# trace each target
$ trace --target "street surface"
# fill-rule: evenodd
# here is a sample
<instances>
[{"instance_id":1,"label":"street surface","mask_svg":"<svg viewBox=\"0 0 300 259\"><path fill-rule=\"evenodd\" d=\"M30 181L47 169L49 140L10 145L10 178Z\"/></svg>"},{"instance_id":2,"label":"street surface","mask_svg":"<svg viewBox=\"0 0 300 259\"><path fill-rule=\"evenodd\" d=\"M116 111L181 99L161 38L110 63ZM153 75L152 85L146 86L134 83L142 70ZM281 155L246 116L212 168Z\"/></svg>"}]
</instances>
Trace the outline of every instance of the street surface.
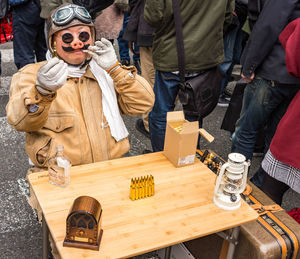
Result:
<instances>
[{"instance_id":1,"label":"street surface","mask_svg":"<svg viewBox=\"0 0 300 259\"><path fill-rule=\"evenodd\" d=\"M9 84L12 76L17 70L13 61L13 55L12 42L0 45L0 50L2 54L2 72L0 88L0 161L1 166L0 173L0 259L37 259L41 258L42 252L42 231L35 214L27 202L28 194L28 185L25 179L26 172L29 167L28 160L24 147L25 139L25 134L13 130L7 123L6 118L5 107L8 101ZM209 144L202 139L201 142L201 148L208 148L213 150L227 160L227 156L230 152L231 143L228 132L220 129L220 128L226 108L220 107L216 107L214 111L204 120L204 128L215 137L215 141ZM132 156L142 154L143 150L151 148L150 140L140 133L135 128L135 122L137 118L125 117L125 123L130 133L131 150L128 154ZM300 195L292 191L288 191L284 198L283 208L287 210L296 207L300 207ZM257 169L261 161L261 157L255 157L252 162L251 169L249 175L251 176Z\"/></svg>"}]
</instances>

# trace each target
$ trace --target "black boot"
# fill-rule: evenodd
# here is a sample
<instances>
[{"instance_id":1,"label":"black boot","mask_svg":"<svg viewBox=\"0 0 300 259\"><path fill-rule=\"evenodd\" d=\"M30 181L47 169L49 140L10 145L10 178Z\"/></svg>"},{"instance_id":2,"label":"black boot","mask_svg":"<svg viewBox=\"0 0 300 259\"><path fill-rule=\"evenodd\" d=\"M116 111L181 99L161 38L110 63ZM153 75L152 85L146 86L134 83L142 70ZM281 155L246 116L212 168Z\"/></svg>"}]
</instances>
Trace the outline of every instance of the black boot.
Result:
<instances>
[{"instance_id":1,"label":"black boot","mask_svg":"<svg viewBox=\"0 0 300 259\"><path fill-rule=\"evenodd\" d=\"M138 131L148 138L150 138L150 135L148 131L146 130L142 119L138 119L136 122L136 125L135 126Z\"/></svg>"}]
</instances>

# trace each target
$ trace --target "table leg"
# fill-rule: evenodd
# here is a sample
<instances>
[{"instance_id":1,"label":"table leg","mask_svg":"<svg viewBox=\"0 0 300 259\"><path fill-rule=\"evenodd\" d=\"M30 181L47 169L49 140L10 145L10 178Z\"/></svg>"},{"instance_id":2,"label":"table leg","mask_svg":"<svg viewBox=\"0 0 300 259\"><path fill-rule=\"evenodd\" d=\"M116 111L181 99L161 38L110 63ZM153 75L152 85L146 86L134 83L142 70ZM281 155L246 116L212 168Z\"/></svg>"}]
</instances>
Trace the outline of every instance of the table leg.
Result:
<instances>
[{"instance_id":1,"label":"table leg","mask_svg":"<svg viewBox=\"0 0 300 259\"><path fill-rule=\"evenodd\" d=\"M165 250L165 257L163 258L167 259L170 259L171 255L171 250L172 246L168 246L170 247L166 247Z\"/></svg>"},{"instance_id":2,"label":"table leg","mask_svg":"<svg viewBox=\"0 0 300 259\"><path fill-rule=\"evenodd\" d=\"M48 259L49 251L49 230L47 224L45 220L44 215L42 215L42 229L43 247L42 258L44 259Z\"/></svg>"},{"instance_id":3,"label":"table leg","mask_svg":"<svg viewBox=\"0 0 300 259\"><path fill-rule=\"evenodd\" d=\"M226 259L233 259L234 254L237 243L238 242L230 242L229 245L227 253ZM236 227L232 229L231 235L230 235L233 240L238 240L239 230L240 232L240 227Z\"/></svg>"}]
</instances>

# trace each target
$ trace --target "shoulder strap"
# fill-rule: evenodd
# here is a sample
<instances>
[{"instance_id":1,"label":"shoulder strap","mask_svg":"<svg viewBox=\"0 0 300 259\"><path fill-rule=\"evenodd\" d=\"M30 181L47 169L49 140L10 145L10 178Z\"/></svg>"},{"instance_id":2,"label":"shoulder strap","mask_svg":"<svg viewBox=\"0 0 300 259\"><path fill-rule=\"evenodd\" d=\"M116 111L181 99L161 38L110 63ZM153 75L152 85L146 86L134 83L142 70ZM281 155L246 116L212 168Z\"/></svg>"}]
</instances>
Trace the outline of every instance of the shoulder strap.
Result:
<instances>
[{"instance_id":1,"label":"shoulder strap","mask_svg":"<svg viewBox=\"0 0 300 259\"><path fill-rule=\"evenodd\" d=\"M183 84L185 80L185 61L184 44L183 39L182 24L180 8L180 0L172 0L173 9L174 15L175 28L176 34L176 43L177 47L178 63L180 80Z\"/></svg>"}]
</instances>

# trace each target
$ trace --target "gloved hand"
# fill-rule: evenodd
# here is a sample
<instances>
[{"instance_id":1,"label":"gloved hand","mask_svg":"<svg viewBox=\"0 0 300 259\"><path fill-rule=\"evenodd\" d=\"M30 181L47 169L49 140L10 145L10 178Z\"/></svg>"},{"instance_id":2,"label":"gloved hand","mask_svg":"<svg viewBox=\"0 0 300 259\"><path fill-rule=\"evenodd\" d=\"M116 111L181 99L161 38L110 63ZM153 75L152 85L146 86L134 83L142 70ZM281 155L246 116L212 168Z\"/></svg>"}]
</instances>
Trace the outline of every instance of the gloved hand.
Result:
<instances>
[{"instance_id":1,"label":"gloved hand","mask_svg":"<svg viewBox=\"0 0 300 259\"><path fill-rule=\"evenodd\" d=\"M39 92L43 95L47 95L55 93L58 89L64 85L66 81L68 73L68 65L64 61L59 59L55 57L46 62L45 64L41 66L37 73L37 78L36 87Z\"/></svg>"},{"instance_id":2,"label":"gloved hand","mask_svg":"<svg viewBox=\"0 0 300 259\"><path fill-rule=\"evenodd\" d=\"M95 46L89 46L88 49L88 54L95 60L97 64L105 70L108 70L118 63L117 62L117 57L114 48L112 44L108 39L103 38L99 41L95 41Z\"/></svg>"}]
</instances>

